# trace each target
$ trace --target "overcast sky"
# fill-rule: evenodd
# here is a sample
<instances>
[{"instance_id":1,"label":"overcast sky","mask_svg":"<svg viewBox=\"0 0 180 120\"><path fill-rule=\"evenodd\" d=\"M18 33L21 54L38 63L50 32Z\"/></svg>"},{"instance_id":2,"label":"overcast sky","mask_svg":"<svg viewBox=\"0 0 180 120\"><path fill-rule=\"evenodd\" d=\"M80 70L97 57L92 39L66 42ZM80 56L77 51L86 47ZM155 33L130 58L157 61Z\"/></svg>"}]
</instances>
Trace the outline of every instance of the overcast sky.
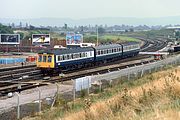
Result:
<instances>
[{"instance_id":1,"label":"overcast sky","mask_svg":"<svg viewBox=\"0 0 180 120\"><path fill-rule=\"evenodd\" d=\"M107 17L136 17L140 18L149 17L154 17L175 16L180 15L180 0L0 0L0 18L40 18L44 17L57 18L68 18L77 19L86 18Z\"/></svg>"}]
</instances>

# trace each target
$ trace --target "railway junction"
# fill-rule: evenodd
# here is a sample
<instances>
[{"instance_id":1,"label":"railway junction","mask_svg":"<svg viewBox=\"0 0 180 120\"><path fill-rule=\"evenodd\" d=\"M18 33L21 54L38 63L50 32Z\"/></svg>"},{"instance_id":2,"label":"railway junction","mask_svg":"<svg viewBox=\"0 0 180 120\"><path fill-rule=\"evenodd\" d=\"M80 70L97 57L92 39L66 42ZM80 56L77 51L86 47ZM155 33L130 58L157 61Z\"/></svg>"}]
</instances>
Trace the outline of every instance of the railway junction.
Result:
<instances>
[{"instance_id":1,"label":"railway junction","mask_svg":"<svg viewBox=\"0 0 180 120\"><path fill-rule=\"evenodd\" d=\"M167 45L169 41L158 39L148 40L144 38L138 38L143 42L140 48L140 52L145 54L139 54L133 57L122 59L111 62L107 62L106 64L90 65L69 71L64 70L60 73L53 73L52 75L46 74L42 74L41 70L36 67L35 61L34 54L29 56L27 53L23 56L29 61L27 62L22 62L15 64L11 65L2 66L0 70L0 97L1 95L0 102L4 104L0 104L0 109L2 116L5 115L7 111L11 110L11 108L15 108L19 105L22 106L29 103L33 103L38 104L38 110L34 110L37 112L41 110L40 106L41 102L48 99L53 100L57 93L63 95L67 99L72 100L76 98L75 94L78 92L74 82L75 80L89 76L91 77L90 83L100 85L104 82L108 82L111 83L113 79L116 79L120 77L127 77L128 80L135 78L139 76L143 76L144 74L159 70L168 65L175 65L179 64L179 55L169 55L162 51ZM158 59L154 59L153 55L157 55L162 54L162 57ZM85 87L81 85L81 90ZM20 117L26 116L24 113ZM156 53L161 50L162 53ZM20 101L16 102L18 97ZM22 111L20 108L18 112ZM146 55L145 52L149 52ZM88 83L88 89L90 84Z\"/></svg>"}]
</instances>

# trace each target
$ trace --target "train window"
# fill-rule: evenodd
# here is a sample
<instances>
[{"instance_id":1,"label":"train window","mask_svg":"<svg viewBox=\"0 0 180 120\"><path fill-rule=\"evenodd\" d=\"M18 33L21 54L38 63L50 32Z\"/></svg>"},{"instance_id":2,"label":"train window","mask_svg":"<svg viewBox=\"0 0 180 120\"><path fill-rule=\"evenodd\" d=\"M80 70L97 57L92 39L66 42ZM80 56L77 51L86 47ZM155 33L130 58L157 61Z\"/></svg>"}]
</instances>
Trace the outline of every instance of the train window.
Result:
<instances>
[{"instance_id":1,"label":"train window","mask_svg":"<svg viewBox=\"0 0 180 120\"><path fill-rule=\"evenodd\" d=\"M108 48L106 51L107 55L109 51L108 52Z\"/></svg>"},{"instance_id":2,"label":"train window","mask_svg":"<svg viewBox=\"0 0 180 120\"><path fill-rule=\"evenodd\" d=\"M100 50L98 50L98 55L100 55Z\"/></svg>"},{"instance_id":3,"label":"train window","mask_svg":"<svg viewBox=\"0 0 180 120\"><path fill-rule=\"evenodd\" d=\"M71 55L69 53L67 56L67 59L71 59Z\"/></svg>"},{"instance_id":4,"label":"train window","mask_svg":"<svg viewBox=\"0 0 180 120\"><path fill-rule=\"evenodd\" d=\"M39 55L38 60L38 62L42 62L42 55Z\"/></svg>"},{"instance_id":5,"label":"train window","mask_svg":"<svg viewBox=\"0 0 180 120\"><path fill-rule=\"evenodd\" d=\"M107 50L104 50L104 54L107 54Z\"/></svg>"},{"instance_id":6,"label":"train window","mask_svg":"<svg viewBox=\"0 0 180 120\"><path fill-rule=\"evenodd\" d=\"M125 50L128 48L125 46L124 49Z\"/></svg>"},{"instance_id":7,"label":"train window","mask_svg":"<svg viewBox=\"0 0 180 120\"><path fill-rule=\"evenodd\" d=\"M101 50L101 54L103 54L103 50Z\"/></svg>"},{"instance_id":8,"label":"train window","mask_svg":"<svg viewBox=\"0 0 180 120\"><path fill-rule=\"evenodd\" d=\"M117 52L119 52L119 50L120 49L116 48Z\"/></svg>"},{"instance_id":9,"label":"train window","mask_svg":"<svg viewBox=\"0 0 180 120\"><path fill-rule=\"evenodd\" d=\"M73 53L73 58L75 59L80 57L80 54L79 53L75 53L74 55Z\"/></svg>"},{"instance_id":10,"label":"train window","mask_svg":"<svg viewBox=\"0 0 180 120\"><path fill-rule=\"evenodd\" d=\"M81 56L84 57L85 57L85 53L82 53Z\"/></svg>"},{"instance_id":11,"label":"train window","mask_svg":"<svg viewBox=\"0 0 180 120\"><path fill-rule=\"evenodd\" d=\"M92 52L90 50L90 56L92 56Z\"/></svg>"},{"instance_id":12,"label":"train window","mask_svg":"<svg viewBox=\"0 0 180 120\"><path fill-rule=\"evenodd\" d=\"M52 56L48 56L48 62L52 62Z\"/></svg>"},{"instance_id":13,"label":"train window","mask_svg":"<svg viewBox=\"0 0 180 120\"><path fill-rule=\"evenodd\" d=\"M112 54L114 52L113 48L112 50Z\"/></svg>"},{"instance_id":14,"label":"train window","mask_svg":"<svg viewBox=\"0 0 180 120\"><path fill-rule=\"evenodd\" d=\"M119 48L119 51L121 51L121 48Z\"/></svg>"},{"instance_id":15,"label":"train window","mask_svg":"<svg viewBox=\"0 0 180 120\"><path fill-rule=\"evenodd\" d=\"M64 60L67 60L67 55L64 55Z\"/></svg>"},{"instance_id":16,"label":"train window","mask_svg":"<svg viewBox=\"0 0 180 120\"><path fill-rule=\"evenodd\" d=\"M58 56L58 61L62 61L63 59L63 57L62 56Z\"/></svg>"},{"instance_id":17,"label":"train window","mask_svg":"<svg viewBox=\"0 0 180 120\"><path fill-rule=\"evenodd\" d=\"M108 53L111 53L113 51L110 49L108 49Z\"/></svg>"},{"instance_id":18,"label":"train window","mask_svg":"<svg viewBox=\"0 0 180 120\"><path fill-rule=\"evenodd\" d=\"M89 54L85 53L85 57L88 57L88 55Z\"/></svg>"},{"instance_id":19,"label":"train window","mask_svg":"<svg viewBox=\"0 0 180 120\"><path fill-rule=\"evenodd\" d=\"M47 60L47 56L44 55L43 58L43 62L46 62Z\"/></svg>"},{"instance_id":20,"label":"train window","mask_svg":"<svg viewBox=\"0 0 180 120\"><path fill-rule=\"evenodd\" d=\"M114 52L117 52L117 49L115 47Z\"/></svg>"}]
</instances>

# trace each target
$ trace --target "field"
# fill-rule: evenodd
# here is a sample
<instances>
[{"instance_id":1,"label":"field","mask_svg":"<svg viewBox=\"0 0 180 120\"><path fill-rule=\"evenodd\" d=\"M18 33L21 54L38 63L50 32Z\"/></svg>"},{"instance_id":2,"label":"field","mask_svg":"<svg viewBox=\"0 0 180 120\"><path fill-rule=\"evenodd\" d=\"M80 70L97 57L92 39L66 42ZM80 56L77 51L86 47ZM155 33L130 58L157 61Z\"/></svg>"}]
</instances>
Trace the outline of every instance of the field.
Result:
<instances>
[{"instance_id":1,"label":"field","mask_svg":"<svg viewBox=\"0 0 180 120\"><path fill-rule=\"evenodd\" d=\"M25 120L47 120L52 119L59 120L63 119L64 120L137 120L141 119L154 120L160 120L164 119L171 120L178 120L180 117L180 67L174 68L170 67L165 70L151 74L145 76L139 79L132 81L122 80L114 83L113 86L105 89L101 92L97 92L96 94L92 94L89 96L83 96L74 102L65 102L62 98L58 100L55 109L45 111L41 114L30 118L25 118Z\"/></svg>"},{"instance_id":2,"label":"field","mask_svg":"<svg viewBox=\"0 0 180 120\"><path fill-rule=\"evenodd\" d=\"M99 43L103 43L114 42L125 42L130 41L128 42L133 41L140 41L138 39L134 38L121 35L107 34L103 35L99 35L98 38ZM97 39L97 36L95 35L85 35L84 37L84 41L87 42L91 42L96 43Z\"/></svg>"}]
</instances>

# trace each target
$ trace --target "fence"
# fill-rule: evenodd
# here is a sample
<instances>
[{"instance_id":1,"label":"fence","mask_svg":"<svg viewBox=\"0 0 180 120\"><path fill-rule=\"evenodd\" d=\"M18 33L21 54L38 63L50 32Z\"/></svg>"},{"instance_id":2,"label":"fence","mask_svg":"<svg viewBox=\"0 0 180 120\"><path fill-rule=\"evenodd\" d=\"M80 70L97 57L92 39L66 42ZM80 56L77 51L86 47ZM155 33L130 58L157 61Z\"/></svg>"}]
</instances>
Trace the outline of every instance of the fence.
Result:
<instances>
[{"instance_id":1,"label":"fence","mask_svg":"<svg viewBox=\"0 0 180 120\"><path fill-rule=\"evenodd\" d=\"M101 90L103 86L108 83L109 84L111 85L114 80L121 80L122 78L128 80L134 80L137 78L143 77L143 75L161 70L169 65L179 65L180 63L180 55L175 56L171 57L170 57L163 60L152 62L153 63L144 64L137 66L132 67L128 67L125 69L119 69L118 71L110 72L105 74L101 74L90 76L87 77L91 79L84 79L80 84L79 79L75 80L74 79L73 94L73 98L75 99L78 94L78 92L83 90L87 89L88 92L87 92L89 95L89 91L92 92L94 91L93 85L99 86L99 90ZM89 82L91 82L90 85L89 84L88 86ZM86 85L83 84L86 83ZM78 82L76 81L78 80ZM78 85L76 84L78 83ZM87 87L84 87L85 86Z\"/></svg>"},{"instance_id":2,"label":"fence","mask_svg":"<svg viewBox=\"0 0 180 120\"><path fill-rule=\"evenodd\" d=\"M24 62L27 60L24 58L0 58L0 64L12 64Z\"/></svg>"}]
</instances>

